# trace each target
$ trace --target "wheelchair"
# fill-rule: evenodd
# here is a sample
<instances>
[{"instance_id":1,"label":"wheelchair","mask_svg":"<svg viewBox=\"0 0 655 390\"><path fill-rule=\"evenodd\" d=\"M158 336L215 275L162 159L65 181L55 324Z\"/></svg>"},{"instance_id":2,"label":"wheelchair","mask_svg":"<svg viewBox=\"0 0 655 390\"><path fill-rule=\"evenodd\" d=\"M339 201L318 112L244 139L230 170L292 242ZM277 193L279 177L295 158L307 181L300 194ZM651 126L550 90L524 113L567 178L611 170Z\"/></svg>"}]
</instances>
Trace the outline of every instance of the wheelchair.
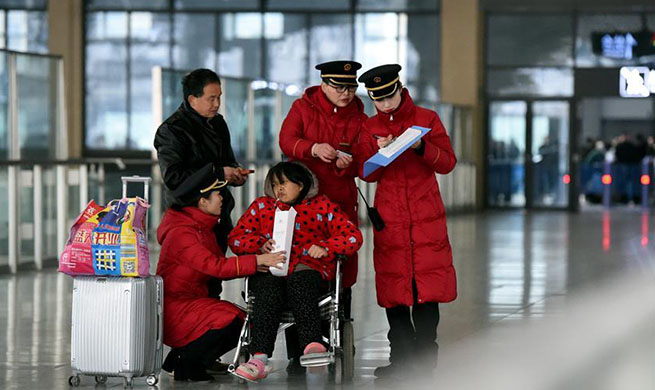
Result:
<instances>
[{"instance_id":1,"label":"wheelchair","mask_svg":"<svg viewBox=\"0 0 655 390\"><path fill-rule=\"evenodd\" d=\"M331 283L333 288L319 299L320 316L322 321L329 321L329 328L328 337L323 336L323 341L329 345L327 352L314 354L308 357L300 357L300 365L306 367L319 367L329 365L329 371L333 373L335 384L340 384L353 378L354 370L354 338L352 320L344 318L343 309L341 305L341 292L342 284L341 263L346 260L346 256L337 256L336 279ZM251 339L250 323L252 316L253 303L255 298L248 288L248 277L244 283L244 292L242 292L246 305L246 316L240 334L233 362L228 366L228 373L233 374L239 364L247 362L250 356L249 346ZM291 312L287 310L282 313L278 334L295 323ZM244 379L238 378L239 383L244 383Z\"/></svg>"}]
</instances>

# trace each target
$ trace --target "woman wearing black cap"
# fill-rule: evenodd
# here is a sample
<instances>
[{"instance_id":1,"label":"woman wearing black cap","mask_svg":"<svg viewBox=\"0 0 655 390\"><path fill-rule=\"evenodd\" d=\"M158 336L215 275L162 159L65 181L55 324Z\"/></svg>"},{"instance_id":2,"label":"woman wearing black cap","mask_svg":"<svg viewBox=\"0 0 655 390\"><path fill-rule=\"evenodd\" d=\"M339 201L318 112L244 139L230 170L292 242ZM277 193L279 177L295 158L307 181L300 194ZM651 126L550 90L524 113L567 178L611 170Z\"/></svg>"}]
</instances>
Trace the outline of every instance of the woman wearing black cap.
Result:
<instances>
[{"instance_id":1,"label":"woman wearing black cap","mask_svg":"<svg viewBox=\"0 0 655 390\"><path fill-rule=\"evenodd\" d=\"M422 368L426 374L434 368L438 347L436 343L436 330L439 320L438 302L450 302L456 298L456 279L447 231L445 212L435 174L448 174L457 163L448 136L436 112L415 105L408 91L399 80L400 65L393 64L376 67L360 76L359 81L365 83L369 95L376 107L378 114L364 122L358 148L362 163L413 125L431 129L425 136L386 167L381 168L362 179L377 183L375 204L385 224L381 231L374 231L374 258L378 304L385 308L390 328L388 335L391 347L390 365L375 369L375 375L398 377L420 374L411 368Z\"/></svg>"},{"instance_id":2,"label":"woman wearing black cap","mask_svg":"<svg viewBox=\"0 0 655 390\"><path fill-rule=\"evenodd\" d=\"M279 136L280 148L290 161L299 161L306 165L319 179L319 194L328 196L330 200L338 205L354 224L358 226L357 207L357 191L354 179L357 177L357 167L352 162L352 147L358 136L363 122L367 119L362 101L355 94L358 86L357 79L357 71L362 65L354 61L339 60L319 64L314 67L321 72L321 84L307 88L302 97L294 102L282 125ZM351 287L355 284L357 276L357 254L345 261L343 272L343 305L346 318L351 318ZM291 359L287 372L292 373L299 373L304 371L296 357L302 352L293 346L293 332L287 332L288 340L287 348Z\"/></svg>"},{"instance_id":3,"label":"woman wearing black cap","mask_svg":"<svg viewBox=\"0 0 655 390\"><path fill-rule=\"evenodd\" d=\"M220 179L214 171L214 166L210 163L186 178L173 193L178 202L166 211L157 230L157 238L162 247L156 273L164 279L164 343L172 348L162 367L165 371L174 372L175 380L207 381L213 379L206 371L220 356L236 346L245 313L229 302L210 297L207 282L210 278L229 279L255 274L259 270L268 270L269 266L277 267L285 258L283 253L226 257L215 239L213 228L219 223L226 181Z\"/></svg>"}]
</instances>

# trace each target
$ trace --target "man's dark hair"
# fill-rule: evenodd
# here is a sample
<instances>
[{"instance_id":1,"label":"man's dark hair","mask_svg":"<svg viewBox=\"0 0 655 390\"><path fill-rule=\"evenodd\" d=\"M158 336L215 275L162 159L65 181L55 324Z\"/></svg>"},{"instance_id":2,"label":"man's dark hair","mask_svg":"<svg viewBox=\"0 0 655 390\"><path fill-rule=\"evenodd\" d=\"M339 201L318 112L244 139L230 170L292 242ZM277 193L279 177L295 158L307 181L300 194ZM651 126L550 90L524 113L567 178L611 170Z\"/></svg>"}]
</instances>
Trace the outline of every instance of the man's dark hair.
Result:
<instances>
[{"instance_id":1,"label":"man's dark hair","mask_svg":"<svg viewBox=\"0 0 655 390\"><path fill-rule=\"evenodd\" d=\"M205 86L212 83L218 83L220 86L220 80L218 75L211 70L202 68L192 71L183 78L182 82L184 98L186 100L190 94L191 95L198 97L202 96L203 92Z\"/></svg>"},{"instance_id":2,"label":"man's dark hair","mask_svg":"<svg viewBox=\"0 0 655 390\"><path fill-rule=\"evenodd\" d=\"M270 172L271 178L275 177L279 183L283 183L283 177L292 182L303 187L294 203L295 204L302 202L307 195L313 183L313 178L310 172L305 167L293 162L280 162L271 168ZM273 185L273 181L270 182L271 186Z\"/></svg>"}]
</instances>

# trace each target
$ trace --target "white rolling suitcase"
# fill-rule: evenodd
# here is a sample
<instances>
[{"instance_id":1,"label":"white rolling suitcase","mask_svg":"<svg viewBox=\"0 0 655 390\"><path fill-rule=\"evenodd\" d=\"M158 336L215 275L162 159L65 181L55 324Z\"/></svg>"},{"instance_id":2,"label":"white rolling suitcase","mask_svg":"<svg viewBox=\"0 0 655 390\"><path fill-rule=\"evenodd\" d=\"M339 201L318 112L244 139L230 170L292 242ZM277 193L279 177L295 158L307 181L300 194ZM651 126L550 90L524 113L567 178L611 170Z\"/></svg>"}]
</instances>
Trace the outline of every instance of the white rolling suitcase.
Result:
<instances>
[{"instance_id":1,"label":"white rolling suitcase","mask_svg":"<svg viewBox=\"0 0 655 390\"><path fill-rule=\"evenodd\" d=\"M123 377L126 386L132 386L132 378L146 376L147 385L154 385L158 382L163 356L162 336L163 332L163 280L158 276L143 278L79 276L74 279L73 293L71 343L71 365L73 373L69 380L70 385L75 386L80 384L80 375L94 375L97 383L104 383L110 375Z\"/></svg>"},{"instance_id":2,"label":"white rolling suitcase","mask_svg":"<svg viewBox=\"0 0 655 390\"><path fill-rule=\"evenodd\" d=\"M158 383L163 357L163 279L157 275L144 278L120 277L79 276L74 278L72 308L71 351L71 366L73 375L69 379L69 384L74 387L80 384L82 375L94 376L97 383L105 383L108 377L123 377L125 386L132 386L133 378L146 376L146 383L151 386ZM133 177L123 177L123 196L125 196L127 182L142 182L145 186L145 199L147 199L149 178Z\"/></svg>"}]
</instances>

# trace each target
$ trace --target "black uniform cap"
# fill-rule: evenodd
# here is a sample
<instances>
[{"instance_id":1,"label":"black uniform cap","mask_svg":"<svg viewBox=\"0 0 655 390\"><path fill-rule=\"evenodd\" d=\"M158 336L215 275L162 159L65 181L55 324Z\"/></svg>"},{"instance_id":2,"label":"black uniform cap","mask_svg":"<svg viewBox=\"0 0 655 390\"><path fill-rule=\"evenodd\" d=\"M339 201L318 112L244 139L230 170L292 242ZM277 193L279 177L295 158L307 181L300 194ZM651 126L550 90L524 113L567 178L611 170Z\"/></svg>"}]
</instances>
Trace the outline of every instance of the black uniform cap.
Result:
<instances>
[{"instance_id":1,"label":"black uniform cap","mask_svg":"<svg viewBox=\"0 0 655 390\"><path fill-rule=\"evenodd\" d=\"M219 180L214 170L213 163L209 163L185 179L172 194L179 202L182 206L191 204L199 199L204 194L210 191L222 188L227 185L227 181Z\"/></svg>"},{"instance_id":2,"label":"black uniform cap","mask_svg":"<svg viewBox=\"0 0 655 390\"><path fill-rule=\"evenodd\" d=\"M358 86L356 71L362 67L360 63L353 61L340 60L338 61L332 61L316 65L315 68L321 71L321 78L325 81L337 85L349 85Z\"/></svg>"},{"instance_id":3,"label":"black uniform cap","mask_svg":"<svg viewBox=\"0 0 655 390\"><path fill-rule=\"evenodd\" d=\"M370 69L359 77L360 82L364 83L370 98L374 100L378 100L393 95L400 86L399 79L399 71L402 69L400 65L396 64L389 64L380 66Z\"/></svg>"}]
</instances>

